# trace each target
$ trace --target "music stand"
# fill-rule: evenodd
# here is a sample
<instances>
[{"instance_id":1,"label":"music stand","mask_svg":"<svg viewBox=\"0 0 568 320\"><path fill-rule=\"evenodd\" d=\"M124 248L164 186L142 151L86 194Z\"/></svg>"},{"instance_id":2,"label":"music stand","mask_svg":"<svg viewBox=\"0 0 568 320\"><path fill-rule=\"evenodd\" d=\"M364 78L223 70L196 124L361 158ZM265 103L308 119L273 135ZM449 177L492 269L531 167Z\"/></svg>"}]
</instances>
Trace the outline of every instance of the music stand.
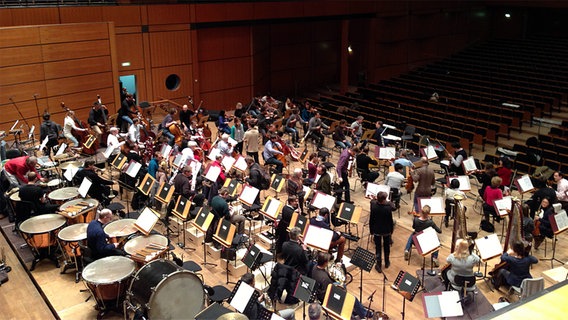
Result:
<instances>
[{"instance_id":1,"label":"music stand","mask_svg":"<svg viewBox=\"0 0 568 320\"><path fill-rule=\"evenodd\" d=\"M147 196L150 192L152 187L154 184L156 180L149 174L147 173L143 179L137 187L140 192Z\"/></svg>"},{"instance_id":2,"label":"music stand","mask_svg":"<svg viewBox=\"0 0 568 320\"><path fill-rule=\"evenodd\" d=\"M556 261L562 264L565 263L555 257L555 255L557 240L557 236L567 230L568 230L568 217L566 211L561 208L560 204L555 204L555 210L560 207L556 214L548 216L550 221L554 237L553 236L552 254L552 258L545 258L540 260L551 260L551 268L553 268L553 262Z\"/></svg>"},{"instance_id":3,"label":"music stand","mask_svg":"<svg viewBox=\"0 0 568 320\"><path fill-rule=\"evenodd\" d=\"M179 195L175 204L174 208L172 209L172 213L182 222L183 242L179 242L179 231L178 234L178 246L181 248L185 248L186 242L186 228L188 220L188 216L190 211L191 205L191 201L181 195ZM190 247L186 249L197 250Z\"/></svg>"},{"instance_id":4,"label":"music stand","mask_svg":"<svg viewBox=\"0 0 568 320\"><path fill-rule=\"evenodd\" d=\"M420 280L409 273L401 270L398 275L393 285L393 289L403 296L402 313L401 311L402 319L404 320L405 316L405 300L412 302L419 289L421 285Z\"/></svg>"},{"instance_id":5,"label":"music stand","mask_svg":"<svg viewBox=\"0 0 568 320\"><path fill-rule=\"evenodd\" d=\"M332 284L328 284L328 285L322 306L328 313L332 318L337 319L343 319L347 320L351 319L351 315L355 304L355 297L351 294L341 287Z\"/></svg>"},{"instance_id":6,"label":"music stand","mask_svg":"<svg viewBox=\"0 0 568 320\"><path fill-rule=\"evenodd\" d=\"M239 312L244 313L249 311L253 304L257 301L259 296L259 292L249 285L245 283L240 280L238 280L229 298L229 304Z\"/></svg>"},{"instance_id":7,"label":"music stand","mask_svg":"<svg viewBox=\"0 0 568 320\"><path fill-rule=\"evenodd\" d=\"M305 147L301 154L299 158L299 160L302 164L305 163L308 157L309 151L308 153L308 149L309 148Z\"/></svg>"},{"instance_id":8,"label":"music stand","mask_svg":"<svg viewBox=\"0 0 568 320\"><path fill-rule=\"evenodd\" d=\"M255 270L260 266L269 261L273 258L272 254L265 252L259 247L255 243L255 245L249 247L245 255L241 260L247 267L251 272ZM270 283L266 276L263 270L259 269L261 273L264 278L266 283Z\"/></svg>"},{"instance_id":9,"label":"music stand","mask_svg":"<svg viewBox=\"0 0 568 320\"><path fill-rule=\"evenodd\" d=\"M220 304L216 302L213 303L206 308L201 311L195 316L195 320L202 320L217 319L223 315L232 312L230 309L224 307Z\"/></svg>"},{"instance_id":10,"label":"music stand","mask_svg":"<svg viewBox=\"0 0 568 320\"><path fill-rule=\"evenodd\" d=\"M372 138L374 134L375 130L371 129L367 129L363 134L360 141L368 140Z\"/></svg>"},{"instance_id":11,"label":"music stand","mask_svg":"<svg viewBox=\"0 0 568 320\"><path fill-rule=\"evenodd\" d=\"M282 175L277 174L273 174L271 178L270 190L271 189L275 191L275 198L278 199L278 194L282 189L286 181L283 177Z\"/></svg>"},{"instance_id":12,"label":"music stand","mask_svg":"<svg viewBox=\"0 0 568 320\"><path fill-rule=\"evenodd\" d=\"M441 245L439 241L438 237L435 231L432 227L429 227L424 230L420 232L416 233L412 236L413 242L419 254L423 257L422 274L422 284L424 285L425 270L425 266L426 256L430 254L431 256L431 267L433 263L433 253L440 249ZM434 276L436 273L431 269L428 273L430 276Z\"/></svg>"},{"instance_id":13,"label":"music stand","mask_svg":"<svg viewBox=\"0 0 568 320\"><path fill-rule=\"evenodd\" d=\"M355 251L352 257L350 262L361 269L360 278L360 287L359 301L362 301L362 296L363 270L369 272L373 269L372 268L376 262L376 258L375 254L371 253L370 251L366 250L359 246L358 246Z\"/></svg>"},{"instance_id":14,"label":"music stand","mask_svg":"<svg viewBox=\"0 0 568 320\"><path fill-rule=\"evenodd\" d=\"M534 191L534 187L532 183L531 177L527 174L526 174L521 177L517 179L514 181L515 185L520 193L521 193L521 199L523 199L524 194L528 192Z\"/></svg>"},{"instance_id":15,"label":"music stand","mask_svg":"<svg viewBox=\"0 0 568 320\"><path fill-rule=\"evenodd\" d=\"M236 231L236 226L232 224L229 220L224 219L220 219L217 226L216 232L213 236L213 239L217 241L226 249L230 248L232 246L232 242ZM227 260L226 267L226 284L229 284L229 269L229 259L225 259Z\"/></svg>"},{"instance_id":16,"label":"music stand","mask_svg":"<svg viewBox=\"0 0 568 320\"><path fill-rule=\"evenodd\" d=\"M351 230L351 226L353 223L356 227L357 233L358 236L358 225L362 210L362 208L346 202L341 203L337 217L338 219L346 222L345 227L345 231L352 235ZM347 251L354 250L350 248L351 241L350 239Z\"/></svg>"},{"instance_id":17,"label":"music stand","mask_svg":"<svg viewBox=\"0 0 568 320\"><path fill-rule=\"evenodd\" d=\"M326 208L331 212L335 203L336 199L333 195L328 195L322 192L316 191L311 203L311 206L316 207L314 208L320 209L325 207Z\"/></svg>"},{"instance_id":18,"label":"music stand","mask_svg":"<svg viewBox=\"0 0 568 320\"><path fill-rule=\"evenodd\" d=\"M293 212L291 220L287 229L288 233L292 228L296 227L300 228L301 232L299 236L304 237L309 225L309 221L306 217L302 215L297 212Z\"/></svg>"},{"instance_id":19,"label":"music stand","mask_svg":"<svg viewBox=\"0 0 568 320\"><path fill-rule=\"evenodd\" d=\"M118 153L115 157L113 161L111 162L111 166L115 168L120 171L122 170L127 160L126 156L124 154L120 153Z\"/></svg>"},{"instance_id":20,"label":"music stand","mask_svg":"<svg viewBox=\"0 0 568 320\"><path fill-rule=\"evenodd\" d=\"M158 191L156 194L155 199L167 205L171 200L172 197L175 190L174 186L167 183L168 182L163 182L159 187Z\"/></svg>"},{"instance_id":21,"label":"music stand","mask_svg":"<svg viewBox=\"0 0 568 320\"><path fill-rule=\"evenodd\" d=\"M160 215L159 213L148 207L146 207L141 211L140 215L134 224L134 227L144 234L146 236L148 236L156 224L159 219Z\"/></svg>"},{"instance_id":22,"label":"music stand","mask_svg":"<svg viewBox=\"0 0 568 320\"><path fill-rule=\"evenodd\" d=\"M452 291L447 291L431 293L424 293L422 297L423 304L424 310L424 314L426 318L437 318L439 317L444 318L462 316L464 315L463 309L461 304L461 300L458 291Z\"/></svg>"},{"instance_id":23,"label":"music stand","mask_svg":"<svg viewBox=\"0 0 568 320\"><path fill-rule=\"evenodd\" d=\"M474 240L476 246L480 257L481 261L485 263L484 270L483 279L487 284L490 290L493 292L493 288L487 282L487 262L495 257L500 256L503 252L503 248L497 235L498 234L493 233L484 237L478 238Z\"/></svg>"},{"instance_id":24,"label":"music stand","mask_svg":"<svg viewBox=\"0 0 568 320\"><path fill-rule=\"evenodd\" d=\"M297 281L295 289L293 293L293 297L297 298L303 302L303 319L306 319L306 315L305 308L306 302L309 303L313 301L315 297L315 291L316 281L313 279L303 275Z\"/></svg>"},{"instance_id":25,"label":"music stand","mask_svg":"<svg viewBox=\"0 0 568 320\"><path fill-rule=\"evenodd\" d=\"M244 184L238 199L241 203L245 204L250 207L252 207L255 201L259 194L260 190L254 187L247 184Z\"/></svg>"},{"instance_id":26,"label":"music stand","mask_svg":"<svg viewBox=\"0 0 568 320\"><path fill-rule=\"evenodd\" d=\"M209 209L205 207L201 207L197 214L195 219L190 222L191 224L203 233L206 234L210 226L213 219L214 219L214 215ZM217 264L212 263L208 263L206 258L207 256L205 246L205 241L203 241L203 257L204 261L203 264L204 266L208 265L217 266Z\"/></svg>"},{"instance_id":27,"label":"music stand","mask_svg":"<svg viewBox=\"0 0 568 320\"><path fill-rule=\"evenodd\" d=\"M231 197L235 197L238 191L239 191L239 187L242 186L242 183L235 179L227 178L226 179L223 185L223 187L224 187L228 189L228 192Z\"/></svg>"}]
</instances>

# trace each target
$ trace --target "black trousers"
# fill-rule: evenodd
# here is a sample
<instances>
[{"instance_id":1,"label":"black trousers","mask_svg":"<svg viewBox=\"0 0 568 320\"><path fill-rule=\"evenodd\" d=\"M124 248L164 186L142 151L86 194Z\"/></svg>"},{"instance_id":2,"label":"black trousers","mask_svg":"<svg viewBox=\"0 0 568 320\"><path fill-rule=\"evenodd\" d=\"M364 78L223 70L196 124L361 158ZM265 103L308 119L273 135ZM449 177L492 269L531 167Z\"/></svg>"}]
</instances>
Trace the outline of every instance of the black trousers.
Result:
<instances>
[{"instance_id":1,"label":"black trousers","mask_svg":"<svg viewBox=\"0 0 568 320\"><path fill-rule=\"evenodd\" d=\"M387 235L374 235L374 240L376 248L376 255L377 263L379 266L382 262L381 255L381 249L383 250L385 262L390 262L389 258L390 254L390 252L391 234Z\"/></svg>"}]
</instances>

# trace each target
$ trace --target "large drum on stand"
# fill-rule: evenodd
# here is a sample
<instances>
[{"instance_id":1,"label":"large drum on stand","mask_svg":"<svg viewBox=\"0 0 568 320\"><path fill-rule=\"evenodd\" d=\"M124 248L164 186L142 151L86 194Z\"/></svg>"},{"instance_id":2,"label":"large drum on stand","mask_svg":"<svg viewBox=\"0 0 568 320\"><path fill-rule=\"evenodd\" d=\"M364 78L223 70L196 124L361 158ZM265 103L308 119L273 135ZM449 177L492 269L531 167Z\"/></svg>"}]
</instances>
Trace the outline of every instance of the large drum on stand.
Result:
<instances>
[{"instance_id":1,"label":"large drum on stand","mask_svg":"<svg viewBox=\"0 0 568 320\"><path fill-rule=\"evenodd\" d=\"M79 243L87 239L87 231L88 223L79 223L77 224L73 224L64 228L58 233L58 237L60 241L63 253L65 258L63 270L61 272L62 274L66 272L67 269L72 268L76 269L76 283L79 279L80 266L77 257L81 257L81 253L79 247Z\"/></svg>"},{"instance_id":2,"label":"large drum on stand","mask_svg":"<svg viewBox=\"0 0 568 320\"><path fill-rule=\"evenodd\" d=\"M65 225L66 221L63 216L56 214L44 214L37 216L31 217L20 224L19 229L22 236L32 251L34 258L30 271L34 270L37 263L43 258L50 258L59 269L59 263L56 255L57 245L58 247L57 236L58 231Z\"/></svg>"},{"instance_id":3,"label":"large drum on stand","mask_svg":"<svg viewBox=\"0 0 568 320\"><path fill-rule=\"evenodd\" d=\"M84 282L95 298L99 310L103 312L112 308L119 311L122 310L122 304L130 279L136 268L135 262L128 258L120 256L110 256L95 261L86 266L83 270L82 275Z\"/></svg>"},{"instance_id":4,"label":"large drum on stand","mask_svg":"<svg viewBox=\"0 0 568 320\"><path fill-rule=\"evenodd\" d=\"M130 219L122 219L114 221L109 223L104 227L104 231L109 237L114 238L120 243L126 240L131 236L135 234L138 230L134 225L136 221L135 219Z\"/></svg>"},{"instance_id":5,"label":"large drum on stand","mask_svg":"<svg viewBox=\"0 0 568 320\"><path fill-rule=\"evenodd\" d=\"M79 195L78 188L76 187L64 187L66 188L62 188L52 191L48 194L48 198L54 203L60 205L70 200L78 197Z\"/></svg>"},{"instance_id":6,"label":"large drum on stand","mask_svg":"<svg viewBox=\"0 0 568 320\"><path fill-rule=\"evenodd\" d=\"M194 273L187 271L168 260L159 259L151 262L143 266L135 275L127 293L127 304L129 308L137 312L142 312L146 318L153 319L193 319L204 307L204 289L203 284L199 278Z\"/></svg>"},{"instance_id":7,"label":"large drum on stand","mask_svg":"<svg viewBox=\"0 0 568 320\"><path fill-rule=\"evenodd\" d=\"M155 260L166 255L169 243L167 237L157 234L153 234L148 236L137 236L132 238L126 242L123 248L124 251L131 256L131 258L141 265L153 260Z\"/></svg>"}]
</instances>

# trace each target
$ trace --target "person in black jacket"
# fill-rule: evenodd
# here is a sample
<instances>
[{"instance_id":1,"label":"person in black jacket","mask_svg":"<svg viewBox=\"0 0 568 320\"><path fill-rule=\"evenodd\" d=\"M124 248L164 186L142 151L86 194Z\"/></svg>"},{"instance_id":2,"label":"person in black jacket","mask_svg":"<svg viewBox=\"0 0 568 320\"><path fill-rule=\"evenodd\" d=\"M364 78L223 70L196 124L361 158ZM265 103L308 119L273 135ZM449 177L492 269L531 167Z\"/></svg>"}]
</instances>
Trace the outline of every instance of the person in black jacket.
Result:
<instances>
[{"instance_id":1,"label":"person in black jacket","mask_svg":"<svg viewBox=\"0 0 568 320\"><path fill-rule=\"evenodd\" d=\"M276 229L275 234L277 239L275 248L277 256L282 250L282 247L285 242L289 240L289 235L287 231L294 212L298 211L299 206L298 202L299 202L298 198L293 195L288 197L287 205L282 208L281 216Z\"/></svg>"},{"instance_id":2,"label":"person in black jacket","mask_svg":"<svg viewBox=\"0 0 568 320\"><path fill-rule=\"evenodd\" d=\"M376 199L371 200L370 205L370 212L369 221L370 233L373 234L376 248L376 257L377 261L375 268L378 272L382 272L381 263L382 265L381 252L381 246L384 253L385 263L385 269L389 268L390 264L389 256L390 252L391 238L394 227L392 213L395 208L394 203L387 201L387 194L384 192L379 192Z\"/></svg>"},{"instance_id":3,"label":"person in black jacket","mask_svg":"<svg viewBox=\"0 0 568 320\"><path fill-rule=\"evenodd\" d=\"M92 183L92 184L88 192L88 195L96 199L100 202L104 204L108 201L108 197L111 193L111 186L115 183L99 176L96 172L95 161L91 160L86 160L84 166L84 168L76 173L74 180L80 184L85 177L89 179Z\"/></svg>"},{"instance_id":4,"label":"person in black jacket","mask_svg":"<svg viewBox=\"0 0 568 320\"><path fill-rule=\"evenodd\" d=\"M306 245L301 243L300 239L301 229L297 227L295 227L290 230L289 237L291 239L283 243L282 248L282 257L285 261L284 262L285 265L295 268L299 272L304 275L307 273L307 265L309 260L306 249L307 249Z\"/></svg>"},{"instance_id":5,"label":"person in black jacket","mask_svg":"<svg viewBox=\"0 0 568 320\"><path fill-rule=\"evenodd\" d=\"M124 255L125 253L121 250L117 248L119 244L118 242L113 243L109 243L109 236L103 231L103 226L109 223L112 219L112 212L108 209L104 209L99 212L99 218L90 222L87 228L87 245L92 251L92 257L96 260L104 257L116 255Z\"/></svg>"},{"instance_id":6,"label":"person in black jacket","mask_svg":"<svg viewBox=\"0 0 568 320\"><path fill-rule=\"evenodd\" d=\"M249 185L258 189L262 191L261 182L262 177L261 174L261 169L260 164L256 163L251 156L246 156L245 160L249 168L249 176L245 180ZM260 191L253 204L260 206Z\"/></svg>"}]
</instances>

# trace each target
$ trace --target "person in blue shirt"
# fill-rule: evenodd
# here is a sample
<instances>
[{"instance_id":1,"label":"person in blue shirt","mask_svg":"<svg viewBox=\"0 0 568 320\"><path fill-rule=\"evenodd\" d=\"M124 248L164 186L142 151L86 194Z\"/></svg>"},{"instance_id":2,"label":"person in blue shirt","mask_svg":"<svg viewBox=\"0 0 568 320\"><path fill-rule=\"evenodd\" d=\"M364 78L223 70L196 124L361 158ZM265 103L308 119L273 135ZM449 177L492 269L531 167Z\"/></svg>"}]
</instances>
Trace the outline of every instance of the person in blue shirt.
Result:
<instances>
[{"instance_id":1,"label":"person in blue shirt","mask_svg":"<svg viewBox=\"0 0 568 320\"><path fill-rule=\"evenodd\" d=\"M99 218L90 222L87 228L87 244L92 252L92 258L96 260L102 258L109 256L121 255L125 255L124 251L118 249L119 242L109 243L109 236L104 231L103 226L112 221L112 211L108 209L104 209L99 212Z\"/></svg>"}]
</instances>

